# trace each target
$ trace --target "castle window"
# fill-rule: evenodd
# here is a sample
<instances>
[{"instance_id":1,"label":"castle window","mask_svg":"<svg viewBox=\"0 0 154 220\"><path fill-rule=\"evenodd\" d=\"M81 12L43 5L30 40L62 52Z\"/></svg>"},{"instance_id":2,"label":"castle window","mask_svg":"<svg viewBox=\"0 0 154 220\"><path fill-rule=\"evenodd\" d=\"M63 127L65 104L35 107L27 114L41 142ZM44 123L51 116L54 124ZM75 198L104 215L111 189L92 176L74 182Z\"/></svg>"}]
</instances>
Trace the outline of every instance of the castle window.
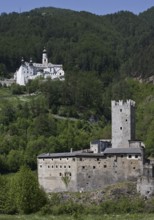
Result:
<instances>
[{"instance_id":1,"label":"castle window","mask_svg":"<svg viewBox=\"0 0 154 220\"><path fill-rule=\"evenodd\" d=\"M127 157L131 158L133 156L130 155Z\"/></svg>"},{"instance_id":2,"label":"castle window","mask_svg":"<svg viewBox=\"0 0 154 220\"><path fill-rule=\"evenodd\" d=\"M66 165L64 165L64 168L66 168Z\"/></svg>"},{"instance_id":3,"label":"castle window","mask_svg":"<svg viewBox=\"0 0 154 220\"><path fill-rule=\"evenodd\" d=\"M123 158L123 155L121 155L121 158Z\"/></svg>"},{"instance_id":4,"label":"castle window","mask_svg":"<svg viewBox=\"0 0 154 220\"><path fill-rule=\"evenodd\" d=\"M61 157L60 160L62 160Z\"/></svg>"},{"instance_id":5,"label":"castle window","mask_svg":"<svg viewBox=\"0 0 154 220\"><path fill-rule=\"evenodd\" d=\"M93 166L93 170L94 169L97 167Z\"/></svg>"},{"instance_id":6,"label":"castle window","mask_svg":"<svg viewBox=\"0 0 154 220\"><path fill-rule=\"evenodd\" d=\"M104 168L108 167L106 166L108 165L104 165Z\"/></svg>"},{"instance_id":7,"label":"castle window","mask_svg":"<svg viewBox=\"0 0 154 220\"><path fill-rule=\"evenodd\" d=\"M73 158L72 161L75 161L75 158Z\"/></svg>"},{"instance_id":8,"label":"castle window","mask_svg":"<svg viewBox=\"0 0 154 220\"><path fill-rule=\"evenodd\" d=\"M82 166L82 169L85 169L85 166Z\"/></svg>"},{"instance_id":9,"label":"castle window","mask_svg":"<svg viewBox=\"0 0 154 220\"><path fill-rule=\"evenodd\" d=\"M52 167L53 168L54 168L53 164Z\"/></svg>"},{"instance_id":10,"label":"castle window","mask_svg":"<svg viewBox=\"0 0 154 220\"><path fill-rule=\"evenodd\" d=\"M42 165L40 165L40 168L42 168Z\"/></svg>"},{"instance_id":11,"label":"castle window","mask_svg":"<svg viewBox=\"0 0 154 220\"><path fill-rule=\"evenodd\" d=\"M133 167L133 169L136 169L136 167Z\"/></svg>"},{"instance_id":12,"label":"castle window","mask_svg":"<svg viewBox=\"0 0 154 220\"><path fill-rule=\"evenodd\" d=\"M80 158L80 161L82 161L82 158Z\"/></svg>"},{"instance_id":13,"label":"castle window","mask_svg":"<svg viewBox=\"0 0 154 220\"><path fill-rule=\"evenodd\" d=\"M62 176L62 173L59 173L59 176Z\"/></svg>"},{"instance_id":14,"label":"castle window","mask_svg":"<svg viewBox=\"0 0 154 220\"><path fill-rule=\"evenodd\" d=\"M71 177L71 172L70 175Z\"/></svg>"},{"instance_id":15,"label":"castle window","mask_svg":"<svg viewBox=\"0 0 154 220\"><path fill-rule=\"evenodd\" d=\"M125 121L127 122L127 118Z\"/></svg>"},{"instance_id":16,"label":"castle window","mask_svg":"<svg viewBox=\"0 0 154 220\"><path fill-rule=\"evenodd\" d=\"M60 165L60 168L62 168L62 165Z\"/></svg>"},{"instance_id":17,"label":"castle window","mask_svg":"<svg viewBox=\"0 0 154 220\"><path fill-rule=\"evenodd\" d=\"M56 165L56 168L58 168L58 165Z\"/></svg>"},{"instance_id":18,"label":"castle window","mask_svg":"<svg viewBox=\"0 0 154 220\"><path fill-rule=\"evenodd\" d=\"M120 109L120 112L122 112L122 109Z\"/></svg>"},{"instance_id":19,"label":"castle window","mask_svg":"<svg viewBox=\"0 0 154 220\"><path fill-rule=\"evenodd\" d=\"M70 164L68 167L69 168L71 168Z\"/></svg>"},{"instance_id":20,"label":"castle window","mask_svg":"<svg viewBox=\"0 0 154 220\"><path fill-rule=\"evenodd\" d=\"M135 155L135 158L138 158L138 155Z\"/></svg>"},{"instance_id":21,"label":"castle window","mask_svg":"<svg viewBox=\"0 0 154 220\"><path fill-rule=\"evenodd\" d=\"M50 168L50 166L47 167Z\"/></svg>"},{"instance_id":22,"label":"castle window","mask_svg":"<svg viewBox=\"0 0 154 220\"><path fill-rule=\"evenodd\" d=\"M120 130L122 130L122 127L120 127Z\"/></svg>"},{"instance_id":23,"label":"castle window","mask_svg":"<svg viewBox=\"0 0 154 220\"><path fill-rule=\"evenodd\" d=\"M97 161L99 161L99 158L97 158Z\"/></svg>"}]
</instances>

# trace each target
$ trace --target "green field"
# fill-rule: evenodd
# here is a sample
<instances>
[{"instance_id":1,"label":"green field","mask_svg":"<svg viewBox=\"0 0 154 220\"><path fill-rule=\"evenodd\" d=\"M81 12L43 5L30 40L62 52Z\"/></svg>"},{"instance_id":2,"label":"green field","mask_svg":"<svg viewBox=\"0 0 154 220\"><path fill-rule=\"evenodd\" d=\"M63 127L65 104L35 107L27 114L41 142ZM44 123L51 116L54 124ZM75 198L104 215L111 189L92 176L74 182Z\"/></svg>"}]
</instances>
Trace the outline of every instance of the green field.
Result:
<instances>
[{"instance_id":1,"label":"green field","mask_svg":"<svg viewBox=\"0 0 154 220\"><path fill-rule=\"evenodd\" d=\"M60 216L51 216L53 215L48 216L30 215L12 215L14 216L8 215L0 215L0 220L77 220L75 219L82 220L153 220L154 218L154 214L134 214L132 215L126 214L124 215L98 215L100 216L94 215L89 215L83 216L85 215L77 216L62 215Z\"/></svg>"}]
</instances>

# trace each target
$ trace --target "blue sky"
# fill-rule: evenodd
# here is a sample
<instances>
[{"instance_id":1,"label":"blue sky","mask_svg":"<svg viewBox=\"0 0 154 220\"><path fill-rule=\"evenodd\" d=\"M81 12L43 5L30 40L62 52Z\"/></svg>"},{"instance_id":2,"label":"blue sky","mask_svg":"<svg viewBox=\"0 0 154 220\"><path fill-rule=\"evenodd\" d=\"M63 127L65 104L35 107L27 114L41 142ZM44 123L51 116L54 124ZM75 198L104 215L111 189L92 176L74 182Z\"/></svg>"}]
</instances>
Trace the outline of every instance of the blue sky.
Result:
<instances>
[{"instance_id":1,"label":"blue sky","mask_svg":"<svg viewBox=\"0 0 154 220\"><path fill-rule=\"evenodd\" d=\"M42 7L46 7L50 6L54 7L70 9L78 11L82 11L82 10L91 12L100 15L108 14L118 12L116 11L125 10L130 11L136 14L137 14L144 11L153 6L154 6L154 0L0 0L0 13L3 12L7 12L7 13L15 11L15 12L19 12L28 11L35 8Z\"/></svg>"}]
</instances>

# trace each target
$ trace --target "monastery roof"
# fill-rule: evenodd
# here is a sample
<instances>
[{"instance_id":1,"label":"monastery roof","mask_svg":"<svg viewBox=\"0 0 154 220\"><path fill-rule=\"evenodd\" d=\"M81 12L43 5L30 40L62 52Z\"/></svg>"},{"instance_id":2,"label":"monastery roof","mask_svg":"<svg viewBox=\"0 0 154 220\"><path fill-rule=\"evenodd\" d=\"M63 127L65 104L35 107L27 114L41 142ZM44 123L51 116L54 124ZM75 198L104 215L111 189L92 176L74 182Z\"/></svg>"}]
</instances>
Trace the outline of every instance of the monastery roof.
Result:
<instances>
[{"instance_id":1,"label":"monastery roof","mask_svg":"<svg viewBox=\"0 0 154 220\"><path fill-rule=\"evenodd\" d=\"M104 154L142 154L142 149L140 148L106 148L104 152Z\"/></svg>"}]
</instances>

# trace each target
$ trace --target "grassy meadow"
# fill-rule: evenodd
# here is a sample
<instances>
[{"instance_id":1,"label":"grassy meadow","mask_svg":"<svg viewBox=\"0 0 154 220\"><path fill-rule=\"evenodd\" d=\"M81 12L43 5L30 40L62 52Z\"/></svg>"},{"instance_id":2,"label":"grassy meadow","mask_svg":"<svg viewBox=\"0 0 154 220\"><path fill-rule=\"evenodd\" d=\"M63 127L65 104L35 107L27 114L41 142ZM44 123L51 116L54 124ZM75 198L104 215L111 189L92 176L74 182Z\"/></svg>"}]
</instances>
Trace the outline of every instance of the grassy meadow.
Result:
<instances>
[{"instance_id":1,"label":"grassy meadow","mask_svg":"<svg viewBox=\"0 0 154 220\"><path fill-rule=\"evenodd\" d=\"M48 215L43 216L35 215L0 215L0 220L77 220L75 219L82 220L153 220L154 218L154 214L133 214L117 215L113 215L109 214L111 215L77 215L73 216L69 215L65 215L55 216L51 215L47 216Z\"/></svg>"}]
</instances>

